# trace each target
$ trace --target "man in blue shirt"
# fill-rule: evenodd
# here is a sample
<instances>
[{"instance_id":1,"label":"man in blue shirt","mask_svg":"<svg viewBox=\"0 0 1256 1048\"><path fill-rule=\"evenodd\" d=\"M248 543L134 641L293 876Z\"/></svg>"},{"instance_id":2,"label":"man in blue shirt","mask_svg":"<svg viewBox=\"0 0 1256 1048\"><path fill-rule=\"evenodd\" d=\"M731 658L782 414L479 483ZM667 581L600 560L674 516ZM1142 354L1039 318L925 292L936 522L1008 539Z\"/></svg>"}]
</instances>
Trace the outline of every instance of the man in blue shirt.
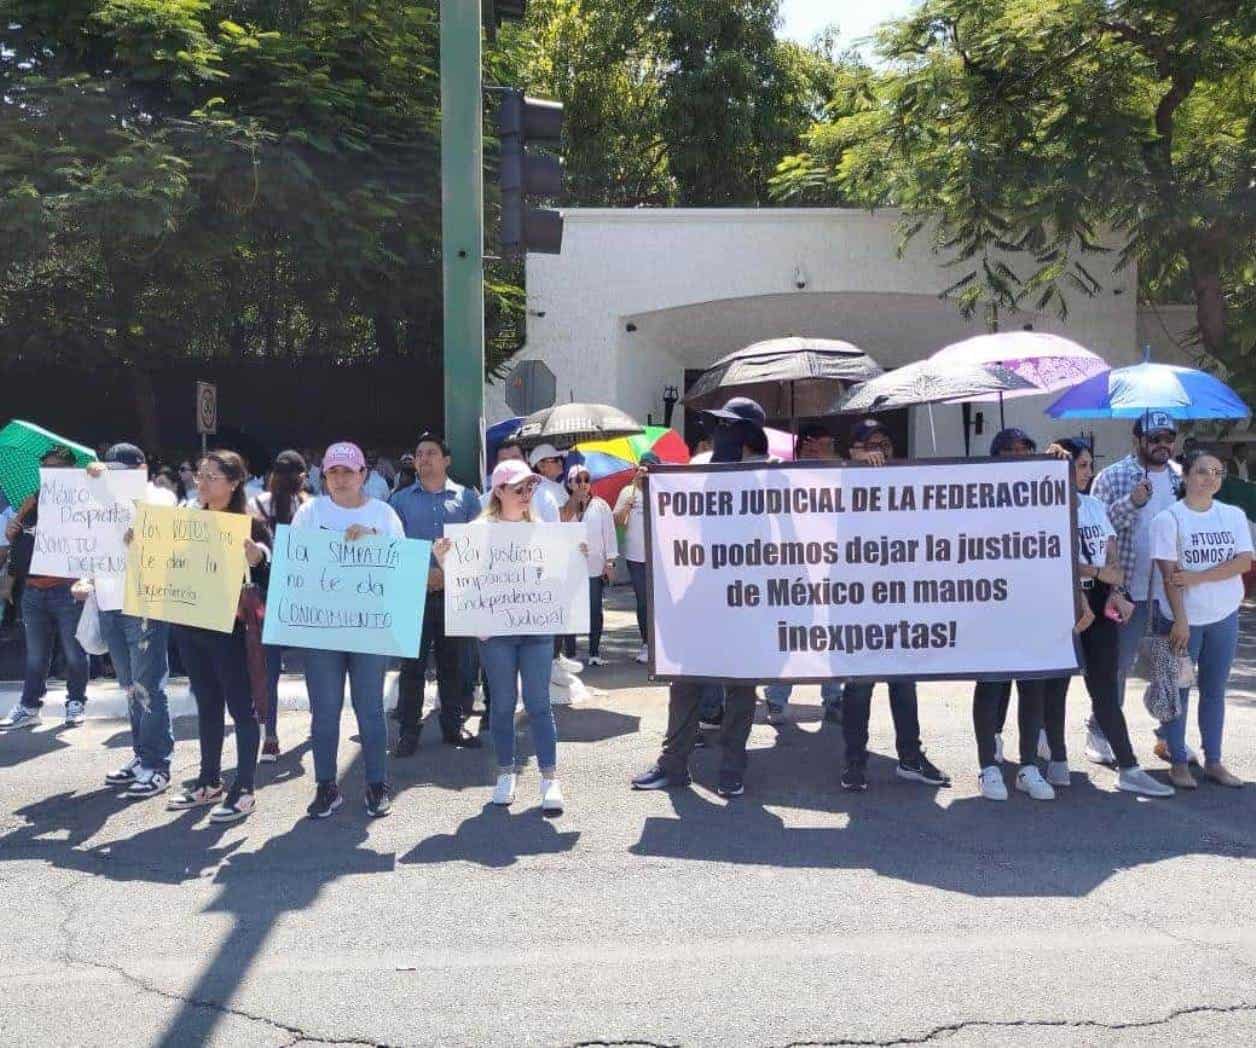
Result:
<instances>
[{"instance_id":1,"label":"man in blue shirt","mask_svg":"<svg viewBox=\"0 0 1256 1048\"><path fill-rule=\"evenodd\" d=\"M399 758L412 756L418 748L424 698L425 669L429 653L435 652L440 703L439 719L444 742L457 747L479 748L480 740L463 729L471 702L470 684L463 671L467 639L445 635L444 575L433 557L430 569L420 648L417 660L403 660L399 681L400 736L393 755ZM416 483L395 493L388 502L402 520L408 538L432 541L443 536L445 524L470 523L482 511L476 491L453 482L448 476L451 452L441 436L426 432L419 437L415 453Z\"/></svg>"}]
</instances>

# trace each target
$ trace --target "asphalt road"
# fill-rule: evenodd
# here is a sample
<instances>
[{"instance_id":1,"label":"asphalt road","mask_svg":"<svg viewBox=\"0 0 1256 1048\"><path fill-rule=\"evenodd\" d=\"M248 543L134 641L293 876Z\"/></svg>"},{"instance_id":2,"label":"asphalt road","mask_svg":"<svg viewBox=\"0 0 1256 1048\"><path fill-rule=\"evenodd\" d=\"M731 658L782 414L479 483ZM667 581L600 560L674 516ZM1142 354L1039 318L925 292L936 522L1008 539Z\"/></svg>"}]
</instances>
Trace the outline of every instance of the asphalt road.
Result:
<instances>
[{"instance_id":1,"label":"asphalt road","mask_svg":"<svg viewBox=\"0 0 1256 1048\"><path fill-rule=\"evenodd\" d=\"M1113 772L1084 764L1080 750L1084 695L1075 687L1068 713L1075 782L1054 804L979 799L966 685L925 687L922 716L930 757L957 778L952 790L898 783L888 756L872 759L873 790L856 796L838 790L840 733L820 721L816 688L799 689L786 728L756 724L746 796L726 802L714 795L715 748L694 757L695 787L674 793L631 794L626 781L654 757L665 719L665 693L628 660L634 642L626 611L612 612L614 666L585 675L603 694L558 714L568 813L552 821L539 816L535 765L524 776L513 810L491 809L492 757L440 746L432 729L417 757L392 765L398 795L392 816L372 823L360 810L361 769L346 716L342 776L350 804L323 823L302 818L314 786L302 712L280 718L287 755L262 775L257 814L237 827L212 827L201 813L167 813L159 801L123 804L102 780L127 754L126 725L111 720L0 737L0 971L5 972L0 1039L10 1045L733 1045L874 1044L1163 1045L1256 1043L1256 785L1237 792L1211 786L1161 802L1116 793ZM1250 618L1229 707L1227 746L1231 769L1256 781L1256 636ZM194 721L178 721L175 778L195 774ZM1137 748L1151 769L1150 723L1131 690L1130 714ZM871 748L892 753L892 727L878 689Z\"/></svg>"}]
</instances>

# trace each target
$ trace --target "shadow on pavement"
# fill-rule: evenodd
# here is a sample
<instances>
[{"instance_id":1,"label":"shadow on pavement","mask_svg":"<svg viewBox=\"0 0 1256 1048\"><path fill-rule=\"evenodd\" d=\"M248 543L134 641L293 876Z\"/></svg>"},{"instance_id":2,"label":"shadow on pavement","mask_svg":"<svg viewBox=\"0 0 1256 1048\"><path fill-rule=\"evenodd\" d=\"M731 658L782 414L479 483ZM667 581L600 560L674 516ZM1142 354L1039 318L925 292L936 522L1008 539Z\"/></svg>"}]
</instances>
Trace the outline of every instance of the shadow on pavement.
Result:
<instances>
[{"instance_id":1,"label":"shadow on pavement","mask_svg":"<svg viewBox=\"0 0 1256 1048\"><path fill-rule=\"evenodd\" d=\"M579 831L561 832L540 813L539 805L529 809L520 798L512 808L499 807L487 802L478 814L464 821L454 834L438 834L424 840L398 860L402 865L467 861L494 868L510 867L522 856L568 853L574 848L580 836Z\"/></svg>"}]
</instances>

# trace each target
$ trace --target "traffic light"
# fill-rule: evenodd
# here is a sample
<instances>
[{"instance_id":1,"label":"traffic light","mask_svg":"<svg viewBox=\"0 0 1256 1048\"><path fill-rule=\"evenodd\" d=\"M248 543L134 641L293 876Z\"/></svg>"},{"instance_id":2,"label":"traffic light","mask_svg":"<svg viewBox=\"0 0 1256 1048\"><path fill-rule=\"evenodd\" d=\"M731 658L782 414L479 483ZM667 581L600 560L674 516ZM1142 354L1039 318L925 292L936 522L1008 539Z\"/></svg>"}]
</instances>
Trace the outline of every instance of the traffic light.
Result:
<instances>
[{"instance_id":1,"label":"traffic light","mask_svg":"<svg viewBox=\"0 0 1256 1048\"><path fill-rule=\"evenodd\" d=\"M498 117L498 131L500 144L501 246L505 254L521 255L527 252L557 254L561 252L563 220L559 211L529 206L529 198L553 198L561 192L563 180L562 163L558 157L537 151L536 147L557 151L560 143L563 120L563 106L557 102L527 98L517 88L503 92Z\"/></svg>"}]
</instances>

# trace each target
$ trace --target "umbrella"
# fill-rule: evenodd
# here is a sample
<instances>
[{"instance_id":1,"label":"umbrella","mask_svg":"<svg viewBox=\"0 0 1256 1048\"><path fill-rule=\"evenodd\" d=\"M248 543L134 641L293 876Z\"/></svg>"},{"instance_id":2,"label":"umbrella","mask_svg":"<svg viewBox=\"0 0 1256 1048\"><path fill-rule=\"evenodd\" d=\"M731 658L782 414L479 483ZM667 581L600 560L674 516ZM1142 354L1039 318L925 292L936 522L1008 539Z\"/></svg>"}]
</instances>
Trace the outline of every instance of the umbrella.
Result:
<instances>
[{"instance_id":1,"label":"umbrella","mask_svg":"<svg viewBox=\"0 0 1256 1048\"><path fill-rule=\"evenodd\" d=\"M95 460L96 456L92 450L61 437L35 424L14 419L0 431L0 485L11 505L16 508L29 496L39 492L39 460L55 447L64 447L72 452L76 466L82 467Z\"/></svg>"},{"instance_id":2,"label":"umbrella","mask_svg":"<svg viewBox=\"0 0 1256 1048\"><path fill-rule=\"evenodd\" d=\"M624 412L610 405L577 402L553 406L524 417L515 435L526 446L531 447L547 442L567 447L582 441L595 441L635 435L643 432L644 427Z\"/></svg>"},{"instance_id":3,"label":"umbrella","mask_svg":"<svg viewBox=\"0 0 1256 1048\"><path fill-rule=\"evenodd\" d=\"M791 337L758 342L721 358L701 375L685 397L685 403L693 410L717 408L731 396L746 396L758 401L770 418L798 418L824 414L826 407L852 383L865 381L881 374L883 370L873 358L853 344L837 340Z\"/></svg>"},{"instance_id":4,"label":"umbrella","mask_svg":"<svg viewBox=\"0 0 1256 1048\"><path fill-rule=\"evenodd\" d=\"M1241 419L1251 415L1250 409L1229 386L1211 374L1197 369L1154 363L1146 359L1140 364L1106 371L1087 379L1067 391L1045 410L1052 418L1135 418L1147 411L1160 409L1176 419Z\"/></svg>"},{"instance_id":5,"label":"umbrella","mask_svg":"<svg viewBox=\"0 0 1256 1048\"><path fill-rule=\"evenodd\" d=\"M576 448L590 474L592 491L613 506L621 490L632 480L641 456L647 452L655 453L663 462L682 464L690 461L688 447L676 431L666 427L649 426L640 434L603 441L591 441L578 444Z\"/></svg>"}]
</instances>

